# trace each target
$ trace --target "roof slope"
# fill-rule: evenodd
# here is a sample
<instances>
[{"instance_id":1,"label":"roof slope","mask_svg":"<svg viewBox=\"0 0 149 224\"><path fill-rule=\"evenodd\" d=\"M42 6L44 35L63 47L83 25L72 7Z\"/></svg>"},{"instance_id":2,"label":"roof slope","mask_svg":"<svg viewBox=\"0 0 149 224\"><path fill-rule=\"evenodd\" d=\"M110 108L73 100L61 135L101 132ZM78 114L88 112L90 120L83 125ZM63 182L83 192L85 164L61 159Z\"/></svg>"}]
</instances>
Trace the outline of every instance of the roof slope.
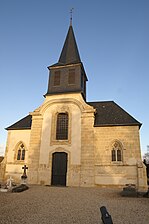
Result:
<instances>
[{"instance_id":1,"label":"roof slope","mask_svg":"<svg viewBox=\"0 0 149 224\"><path fill-rule=\"evenodd\" d=\"M95 121L94 126L112 126L137 125L140 127L141 125L141 123L134 118L129 114L113 101L104 101L102 102L86 102L90 105L93 106L96 110Z\"/></svg>"},{"instance_id":2,"label":"roof slope","mask_svg":"<svg viewBox=\"0 0 149 224\"><path fill-rule=\"evenodd\" d=\"M6 128L6 130L18 130L27 129L31 129L32 120L32 116L30 115L27 116L18 121L12 125Z\"/></svg>"},{"instance_id":3,"label":"roof slope","mask_svg":"<svg viewBox=\"0 0 149 224\"><path fill-rule=\"evenodd\" d=\"M129 114L113 101L104 101L100 102L86 102L90 105L93 106L96 110L94 126L96 127L105 126L124 126L128 125L129 126L136 125L140 127L141 127L141 123L134 118ZM14 130L31 129L32 120L32 116L30 115L29 115L25 117L12 125L6 128L6 130Z\"/></svg>"},{"instance_id":4,"label":"roof slope","mask_svg":"<svg viewBox=\"0 0 149 224\"><path fill-rule=\"evenodd\" d=\"M55 64L49 67L51 67L65 65L70 64L81 63L81 61L78 49L75 38L73 28L71 24L69 27L69 28L64 44L64 45L62 49L58 63Z\"/></svg>"},{"instance_id":5,"label":"roof slope","mask_svg":"<svg viewBox=\"0 0 149 224\"><path fill-rule=\"evenodd\" d=\"M4 157L5 156L0 156L0 163L3 161Z\"/></svg>"}]
</instances>

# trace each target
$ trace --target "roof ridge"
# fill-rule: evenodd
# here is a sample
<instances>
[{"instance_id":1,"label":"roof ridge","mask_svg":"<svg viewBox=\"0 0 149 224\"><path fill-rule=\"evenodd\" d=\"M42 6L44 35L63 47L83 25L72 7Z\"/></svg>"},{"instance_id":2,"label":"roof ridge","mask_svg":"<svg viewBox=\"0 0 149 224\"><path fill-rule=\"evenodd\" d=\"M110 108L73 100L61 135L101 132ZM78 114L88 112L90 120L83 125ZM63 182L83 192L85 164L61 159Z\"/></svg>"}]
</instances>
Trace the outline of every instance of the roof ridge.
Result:
<instances>
[{"instance_id":1,"label":"roof ridge","mask_svg":"<svg viewBox=\"0 0 149 224\"><path fill-rule=\"evenodd\" d=\"M105 101L91 101L86 103L98 103L111 102L116 103L112 100L109 100Z\"/></svg>"}]
</instances>

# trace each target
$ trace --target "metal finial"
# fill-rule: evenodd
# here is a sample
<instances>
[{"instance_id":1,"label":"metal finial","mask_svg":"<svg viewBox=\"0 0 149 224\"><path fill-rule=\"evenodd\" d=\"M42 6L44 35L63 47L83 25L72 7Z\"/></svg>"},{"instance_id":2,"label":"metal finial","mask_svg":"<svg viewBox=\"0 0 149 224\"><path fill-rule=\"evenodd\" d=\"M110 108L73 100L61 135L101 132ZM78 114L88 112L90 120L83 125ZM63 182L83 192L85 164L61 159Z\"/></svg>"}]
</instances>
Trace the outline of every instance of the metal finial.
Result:
<instances>
[{"instance_id":1,"label":"metal finial","mask_svg":"<svg viewBox=\"0 0 149 224\"><path fill-rule=\"evenodd\" d=\"M70 11L70 26L72 26L72 15L74 8L71 8Z\"/></svg>"}]
</instances>

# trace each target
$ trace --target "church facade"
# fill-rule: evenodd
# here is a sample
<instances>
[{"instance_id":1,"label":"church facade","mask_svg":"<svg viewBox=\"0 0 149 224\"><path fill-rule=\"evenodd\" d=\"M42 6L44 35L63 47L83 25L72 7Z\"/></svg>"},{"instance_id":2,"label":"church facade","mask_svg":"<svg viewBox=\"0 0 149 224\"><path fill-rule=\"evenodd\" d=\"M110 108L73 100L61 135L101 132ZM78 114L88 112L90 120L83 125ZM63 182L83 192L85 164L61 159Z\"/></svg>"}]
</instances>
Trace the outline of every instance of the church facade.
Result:
<instances>
[{"instance_id":1,"label":"church facade","mask_svg":"<svg viewBox=\"0 0 149 224\"><path fill-rule=\"evenodd\" d=\"M87 78L83 64L81 61L74 34L72 25L70 24L63 48L57 63L48 67L49 71L49 79L48 90L45 96L45 100L41 106L22 119L7 128L8 133L4 163L5 167L4 180L11 176L16 182L20 182L20 178L22 174L22 166L26 164L28 168L27 173L29 184L57 185L68 186L123 186L130 183L136 185L139 190L147 189L146 172L144 166L141 160L140 141L139 131L141 124L113 101L107 101L87 102L86 97L86 86Z\"/></svg>"}]
</instances>

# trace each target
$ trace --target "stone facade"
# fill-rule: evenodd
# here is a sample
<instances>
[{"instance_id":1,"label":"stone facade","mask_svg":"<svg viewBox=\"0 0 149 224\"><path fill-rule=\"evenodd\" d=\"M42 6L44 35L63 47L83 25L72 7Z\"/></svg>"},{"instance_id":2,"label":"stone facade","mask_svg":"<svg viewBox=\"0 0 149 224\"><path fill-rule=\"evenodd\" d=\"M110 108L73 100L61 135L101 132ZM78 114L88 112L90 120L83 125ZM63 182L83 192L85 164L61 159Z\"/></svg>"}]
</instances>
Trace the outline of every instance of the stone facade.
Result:
<instances>
[{"instance_id":1,"label":"stone facade","mask_svg":"<svg viewBox=\"0 0 149 224\"><path fill-rule=\"evenodd\" d=\"M90 156L87 160L87 155L89 155L89 151L94 151L93 139L91 148L91 141L89 147L85 137L88 135L90 140L90 133L93 137L93 127L94 109L90 106L85 103L83 99L81 94L60 94L62 95L51 96L47 96L45 101L43 105L32 114L33 117L38 113L40 117L39 119L35 119L36 123L35 127L35 132L37 135L37 126L40 130L40 135L38 132L38 139L35 137L33 137L34 141L30 141L30 151L29 158L31 162L27 165L30 167L28 174L29 174L29 181L31 178L31 182L40 183L51 184L51 178L52 156L53 152L66 152L68 155L68 161L67 184L70 186L80 186L86 184L86 181L82 179L86 176L84 175L81 179L81 172L87 172L86 177L88 179L88 172L91 172L90 168L90 159L93 167L93 162ZM67 112L69 115L69 127L68 140L55 140L56 132L56 119L57 113ZM32 171L34 157L34 155L36 159L36 153L40 161L36 161L37 167L39 171L39 178L33 181L32 173L35 179L35 167ZM93 179L91 184L91 180L87 185L93 185ZM35 141L37 141L38 149L35 146ZM88 129L87 127L91 126L92 130ZM86 117L89 121L85 123ZM83 164L84 168L83 170L81 164ZM32 135L33 129L31 131L31 137ZM32 147L32 143L33 144L35 148ZM44 122L40 122L41 119ZM93 155L93 161L94 159L94 153ZM33 119L33 125L34 123L34 118ZM86 151L87 147L89 150Z\"/></svg>"},{"instance_id":2,"label":"stone facade","mask_svg":"<svg viewBox=\"0 0 149 224\"><path fill-rule=\"evenodd\" d=\"M138 126L122 126L100 127L94 127L94 117L95 109L87 104L80 93L64 94L47 96L43 105L30 114L32 114L32 123L31 130L21 130L23 131L12 130L8 132L8 136L5 159L6 161L5 180L9 175L18 182L22 173L22 167L25 163L28 167L28 182L32 184L44 184L49 185L51 184L52 162L52 154L55 152L66 152L68 156L66 184L68 186L123 186L130 183L136 184L139 190L146 190L146 175L144 166L141 160L139 130ZM67 112L69 115L69 127L68 140L55 140L56 126L56 115L61 112ZM111 153L113 142L118 142L121 144L122 154L122 161L113 162L111 159ZM16 161L16 150L21 141L25 145L26 151L25 161Z\"/></svg>"},{"instance_id":3,"label":"stone facade","mask_svg":"<svg viewBox=\"0 0 149 224\"><path fill-rule=\"evenodd\" d=\"M95 164L95 184L100 185L123 185L131 183L136 185L141 190L146 184L146 175L144 172L144 166L141 160L140 145L139 132L139 128L136 126L116 126L118 127L112 126L114 127L95 127L95 159L96 157ZM118 162L111 162L111 154L112 146L113 142L120 142L122 149L122 161ZM140 170L142 173L140 176Z\"/></svg>"},{"instance_id":4,"label":"stone facade","mask_svg":"<svg viewBox=\"0 0 149 224\"><path fill-rule=\"evenodd\" d=\"M11 176L18 182L20 181L20 178L22 174L22 167L24 164L28 164L28 153L30 138L30 130L12 130L8 131L8 134L6 146L5 157L4 162L6 166L5 169L5 180ZM17 155L18 147L22 142L25 146L26 152L25 160L23 161L18 161L17 159Z\"/></svg>"}]
</instances>

